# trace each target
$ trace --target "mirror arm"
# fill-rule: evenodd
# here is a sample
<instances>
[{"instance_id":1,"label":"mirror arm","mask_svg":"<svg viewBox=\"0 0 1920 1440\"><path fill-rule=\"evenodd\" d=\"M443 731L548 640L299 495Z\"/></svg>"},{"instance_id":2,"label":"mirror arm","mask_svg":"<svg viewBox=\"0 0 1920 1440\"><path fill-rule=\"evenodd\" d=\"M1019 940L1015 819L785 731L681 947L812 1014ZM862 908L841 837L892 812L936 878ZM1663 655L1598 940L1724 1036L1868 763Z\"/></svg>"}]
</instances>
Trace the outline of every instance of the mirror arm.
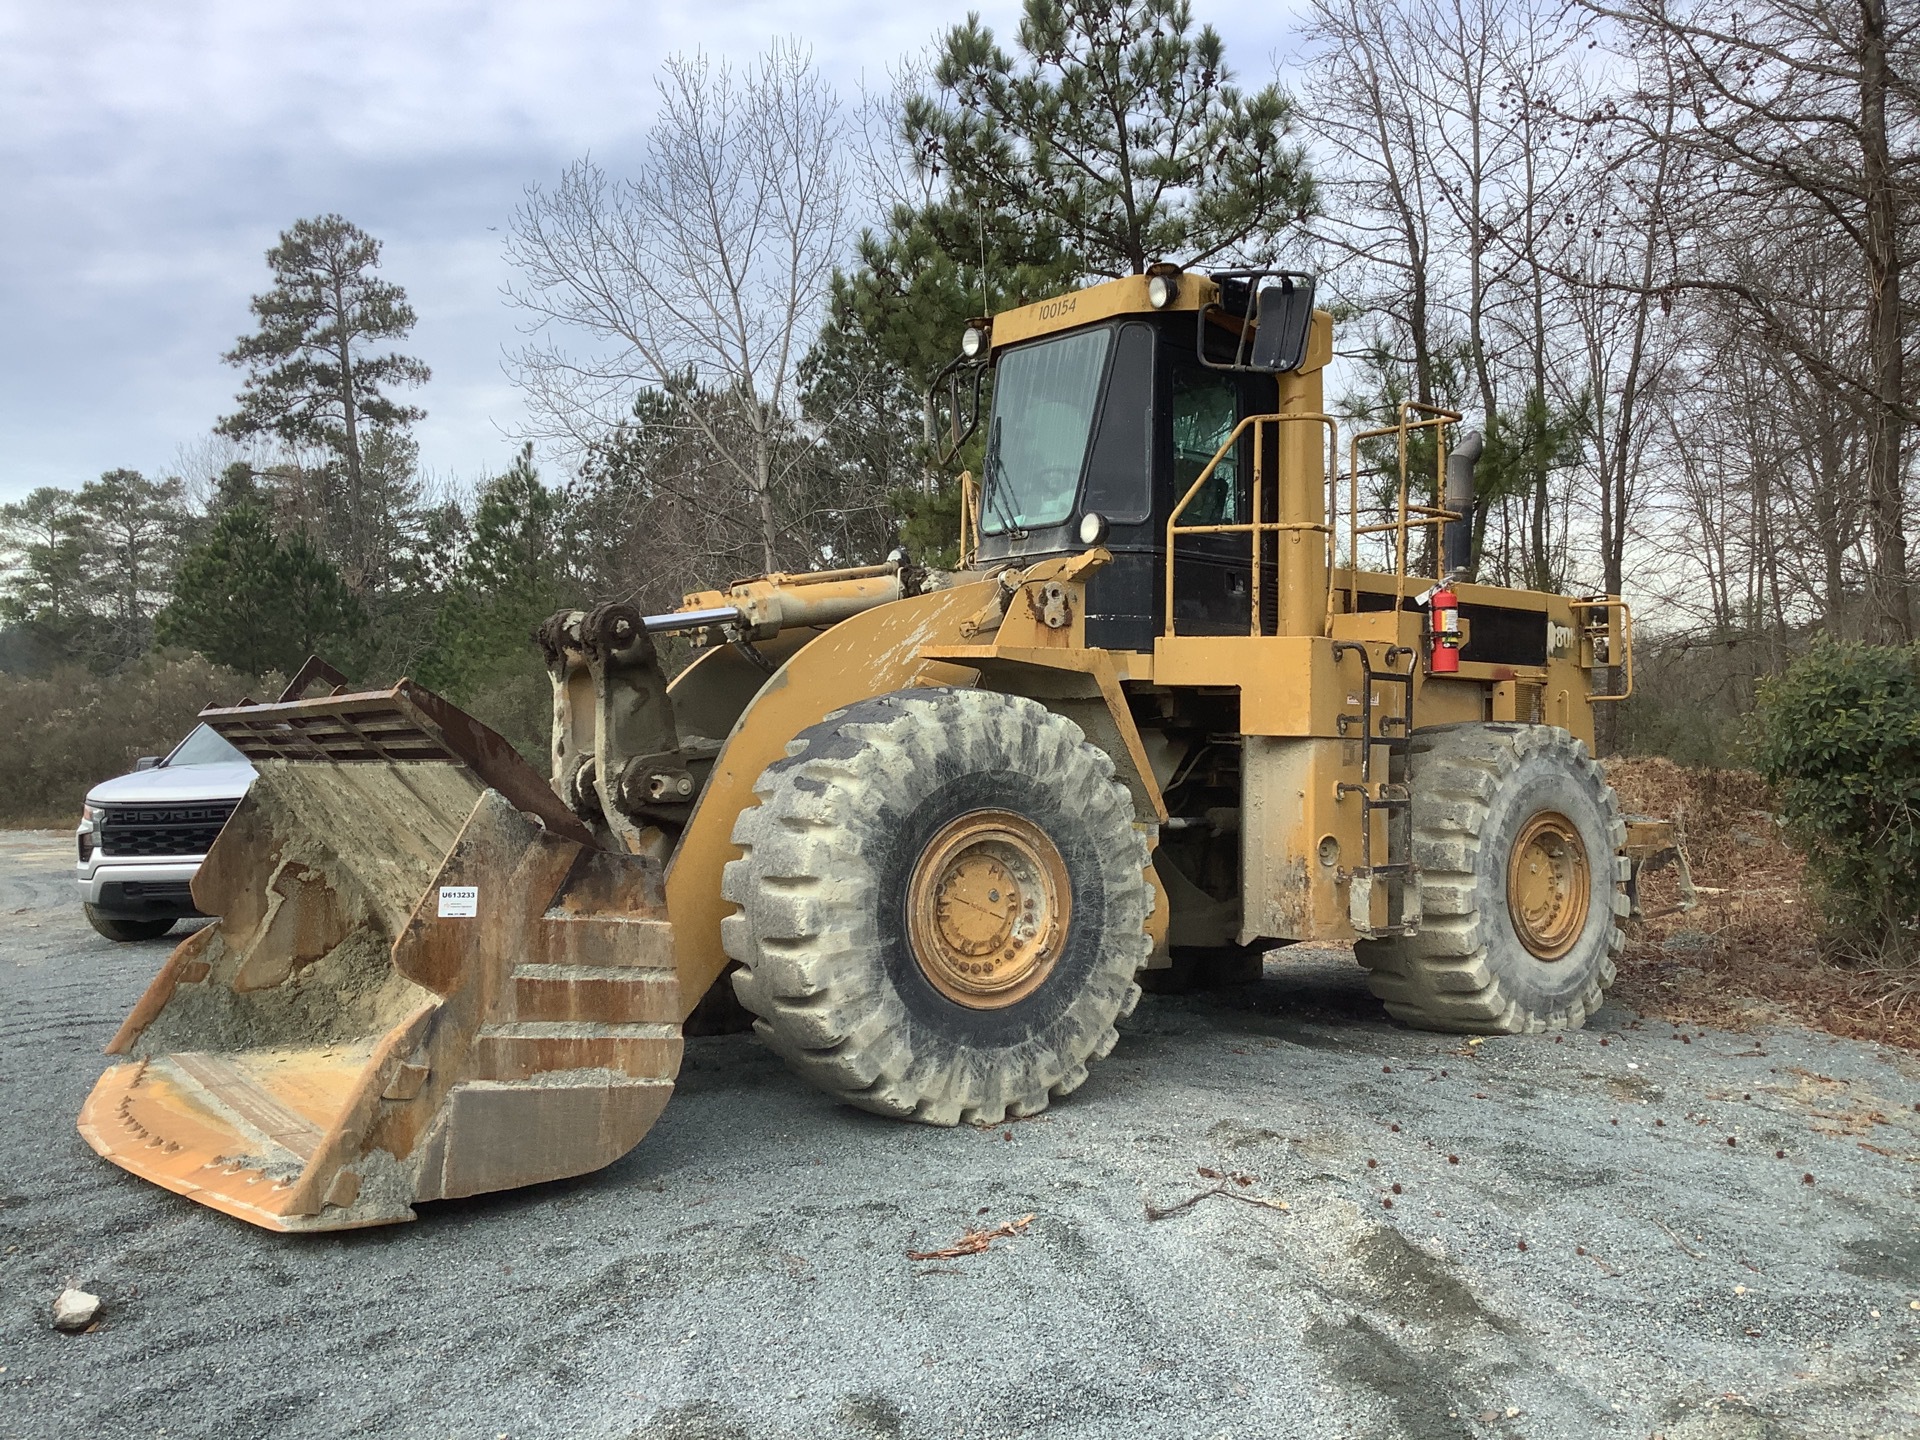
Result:
<instances>
[{"instance_id":1,"label":"mirror arm","mask_svg":"<svg viewBox=\"0 0 1920 1440\"><path fill-rule=\"evenodd\" d=\"M971 362L964 356L957 356L938 372L926 391L926 398L931 399L945 381L948 389L950 445L939 455L938 464L942 467L948 466L979 427L983 379L987 366L983 363ZM964 431L960 430L961 399L961 378L958 372L966 368L972 369L972 394L968 420Z\"/></svg>"},{"instance_id":2,"label":"mirror arm","mask_svg":"<svg viewBox=\"0 0 1920 1440\"><path fill-rule=\"evenodd\" d=\"M1200 363L1207 368L1224 372L1244 372L1253 368L1244 363L1248 335L1252 327L1244 316L1240 321L1240 330L1236 345L1234 361L1230 362L1216 362L1209 359L1206 352L1207 324L1210 317L1216 313L1224 317L1229 313L1216 302L1207 302L1196 311L1196 355Z\"/></svg>"}]
</instances>

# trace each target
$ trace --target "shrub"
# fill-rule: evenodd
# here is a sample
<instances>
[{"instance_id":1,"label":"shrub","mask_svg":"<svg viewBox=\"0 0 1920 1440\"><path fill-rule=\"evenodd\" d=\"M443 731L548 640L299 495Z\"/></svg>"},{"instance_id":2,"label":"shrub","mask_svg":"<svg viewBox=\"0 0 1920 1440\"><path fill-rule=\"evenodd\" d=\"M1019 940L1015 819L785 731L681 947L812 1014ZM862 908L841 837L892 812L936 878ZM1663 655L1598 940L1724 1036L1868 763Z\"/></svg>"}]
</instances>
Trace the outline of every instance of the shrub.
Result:
<instances>
[{"instance_id":1,"label":"shrub","mask_svg":"<svg viewBox=\"0 0 1920 1440\"><path fill-rule=\"evenodd\" d=\"M1757 678L1776 671L1791 658L1763 637L1684 634L1636 637L1634 695L1622 704L1596 707L1602 740L1613 754L1664 755L1682 766L1716 769L1749 764L1743 731L1754 708Z\"/></svg>"},{"instance_id":2,"label":"shrub","mask_svg":"<svg viewBox=\"0 0 1920 1440\"><path fill-rule=\"evenodd\" d=\"M1776 790L1790 837L1806 856L1833 946L1842 956L1910 962L1920 951L1920 737L1920 658L1915 649L1823 642L1761 686L1753 730L1757 766Z\"/></svg>"},{"instance_id":3,"label":"shrub","mask_svg":"<svg viewBox=\"0 0 1920 1440\"><path fill-rule=\"evenodd\" d=\"M0 825L65 825L77 820L85 792L94 784L130 770L141 755L165 753L192 728L199 710L210 704L230 704L245 695L267 699L276 697L285 680L253 679L213 665L199 656L159 653L113 676L98 676L79 665L67 665L41 678L0 674L0 774L7 778L0 790Z\"/></svg>"}]
</instances>

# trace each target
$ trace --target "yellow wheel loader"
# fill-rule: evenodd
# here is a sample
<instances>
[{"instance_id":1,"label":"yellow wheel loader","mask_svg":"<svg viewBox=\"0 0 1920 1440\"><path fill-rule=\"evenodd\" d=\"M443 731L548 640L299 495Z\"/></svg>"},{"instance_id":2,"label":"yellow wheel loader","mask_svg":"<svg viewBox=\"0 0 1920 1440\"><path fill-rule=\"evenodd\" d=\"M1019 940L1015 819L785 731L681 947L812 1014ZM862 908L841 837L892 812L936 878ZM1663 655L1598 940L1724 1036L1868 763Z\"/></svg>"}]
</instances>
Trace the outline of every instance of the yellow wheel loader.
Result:
<instances>
[{"instance_id":1,"label":"yellow wheel loader","mask_svg":"<svg viewBox=\"0 0 1920 1440\"><path fill-rule=\"evenodd\" d=\"M260 775L194 881L195 903L219 919L179 945L113 1041L79 1129L102 1156L167 1188L272 1230L327 1230L411 1219L415 1203L518 1186L604 1167L642 1139L671 1094L689 1016L732 991L761 1038L811 1083L857 1107L946 1126L1030 1114L1075 1089L1112 1046L1143 985L1233 980L1279 942L1350 943L1389 1013L1414 1027L1515 1033L1581 1025L1612 981L1631 871L1622 816L1589 748L1595 705L1631 688L1630 622L1623 604L1472 584L1473 454L1453 415L1408 405L1393 425L1344 437L1321 403L1333 328L1302 274L1157 268L973 323L946 378L955 411L985 422L982 481L967 480L960 569L931 575L900 565L751 579L651 617L619 604L556 615L539 630L555 694L551 775L541 776L486 727L413 683L360 692L311 667L278 702L209 710L202 718L252 758ZM653 637L691 636L697 656L669 680Z\"/></svg>"}]
</instances>

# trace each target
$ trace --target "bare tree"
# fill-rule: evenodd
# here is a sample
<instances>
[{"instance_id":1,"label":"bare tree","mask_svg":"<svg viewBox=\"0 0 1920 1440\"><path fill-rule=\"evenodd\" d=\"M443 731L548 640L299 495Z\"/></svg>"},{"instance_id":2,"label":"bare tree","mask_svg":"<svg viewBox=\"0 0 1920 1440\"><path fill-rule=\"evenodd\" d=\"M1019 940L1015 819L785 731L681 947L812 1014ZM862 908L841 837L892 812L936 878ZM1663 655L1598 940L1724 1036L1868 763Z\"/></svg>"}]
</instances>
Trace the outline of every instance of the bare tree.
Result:
<instances>
[{"instance_id":1,"label":"bare tree","mask_svg":"<svg viewBox=\"0 0 1920 1440\"><path fill-rule=\"evenodd\" d=\"M546 433L585 451L631 413L638 394L650 389L683 399L673 411L732 474L756 516L761 562L772 571L784 549L782 496L796 483L795 451L783 434L795 412L797 370L844 246L849 225L840 105L799 44L778 41L744 73L699 53L670 58L658 83L661 107L635 174L617 180L589 159L574 163L551 190L531 189L514 216L505 250L520 276L509 297L534 317L535 338L515 356L519 378Z\"/></svg>"},{"instance_id":2,"label":"bare tree","mask_svg":"<svg viewBox=\"0 0 1920 1440\"><path fill-rule=\"evenodd\" d=\"M1344 283L1358 303L1384 311L1400 329L1410 352L1414 400L1427 406L1442 403L1436 357L1443 343L1436 331L1444 324L1429 286L1441 279L1443 267L1434 263L1434 189L1440 182L1428 152L1433 136L1415 100L1418 57L1409 51L1410 26L1389 0L1315 0L1305 37L1318 51L1305 83L1312 124L1332 163L1319 166L1316 178L1327 198L1321 218L1309 222L1310 233L1336 257L1335 281Z\"/></svg>"},{"instance_id":3,"label":"bare tree","mask_svg":"<svg viewBox=\"0 0 1920 1440\"><path fill-rule=\"evenodd\" d=\"M1686 158L1692 215L1682 229L1666 288L1719 300L1734 309L1763 343L1787 354L1819 385L1827 404L1852 413L1864 438L1861 460L1871 546L1867 584L1875 634L1905 641L1915 635L1907 567L1905 480L1908 438L1920 412L1905 375L1913 321L1902 291L1920 189L1920 93L1915 90L1917 51L1912 27L1897 25L1885 0L1629 0L1623 4L1585 2L1614 26L1623 57L1659 56L1656 92L1643 82L1621 97L1610 118L1647 144L1670 145ZM1803 264L1763 263L1791 253L1806 255L1837 243L1851 251L1856 279L1850 297L1810 296ZM1836 299L1850 313L1859 344L1834 346L1828 321Z\"/></svg>"},{"instance_id":4,"label":"bare tree","mask_svg":"<svg viewBox=\"0 0 1920 1440\"><path fill-rule=\"evenodd\" d=\"M1564 240L1547 258L1577 338L1577 358L1570 368L1585 393L1598 510L1599 586L1605 594L1623 594L1626 583L1628 545L1651 484L1652 441L1678 360L1679 330L1657 291L1673 241L1674 192L1678 178L1673 148L1659 144L1606 148L1604 128L1590 127L1592 145L1563 217ZM1667 104L1678 103L1669 89Z\"/></svg>"},{"instance_id":5,"label":"bare tree","mask_svg":"<svg viewBox=\"0 0 1920 1440\"><path fill-rule=\"evenodd\" d=\"M1578 33L1542 0L1315 0L1305 37L1315 53L1307 84L1312 130L1324 139L1316 179L1329 198L1313 234L1334 262L1329 277L1342 298L1375 316L1372 367L1380 384L1369 408L1375 416L1403 398L1476 412L1489 437L1484 505L1476 521L1476 550L1498 520L1488 571L1544 588L1559 583L1568 546L1556 488L1576 449L1572 432L1586 392L1568 377L1568 320L1548 261L1578 168L1583 137L1559 101L1573 80L1567 54ZM1404 378L1377 375L1382 368L1402 370Z\"/></svg>"}]
</instances>

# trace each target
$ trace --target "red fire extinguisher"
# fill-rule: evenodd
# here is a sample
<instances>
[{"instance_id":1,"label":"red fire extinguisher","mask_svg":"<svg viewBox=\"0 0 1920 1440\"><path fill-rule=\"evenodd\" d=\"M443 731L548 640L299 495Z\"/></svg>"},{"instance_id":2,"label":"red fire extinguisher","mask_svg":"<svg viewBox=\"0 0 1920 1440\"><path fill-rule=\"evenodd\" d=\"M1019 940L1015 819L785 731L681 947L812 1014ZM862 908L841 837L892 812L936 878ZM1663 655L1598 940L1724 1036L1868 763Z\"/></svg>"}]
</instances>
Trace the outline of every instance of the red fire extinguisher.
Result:
<instances>
[{"instance_id":1,"label":"red fire extinguisher","mask_svg":"<svg viewBox=\"0 0 1920 1440\"><path fill-rule=\"evenodd\" d=\"M1458 597L1448 582L1441 582L1428 596L1430 650L1428 664L1429 674L1453 674L1459 672L1461 633Z\"/></svg>"}]
</instances>

